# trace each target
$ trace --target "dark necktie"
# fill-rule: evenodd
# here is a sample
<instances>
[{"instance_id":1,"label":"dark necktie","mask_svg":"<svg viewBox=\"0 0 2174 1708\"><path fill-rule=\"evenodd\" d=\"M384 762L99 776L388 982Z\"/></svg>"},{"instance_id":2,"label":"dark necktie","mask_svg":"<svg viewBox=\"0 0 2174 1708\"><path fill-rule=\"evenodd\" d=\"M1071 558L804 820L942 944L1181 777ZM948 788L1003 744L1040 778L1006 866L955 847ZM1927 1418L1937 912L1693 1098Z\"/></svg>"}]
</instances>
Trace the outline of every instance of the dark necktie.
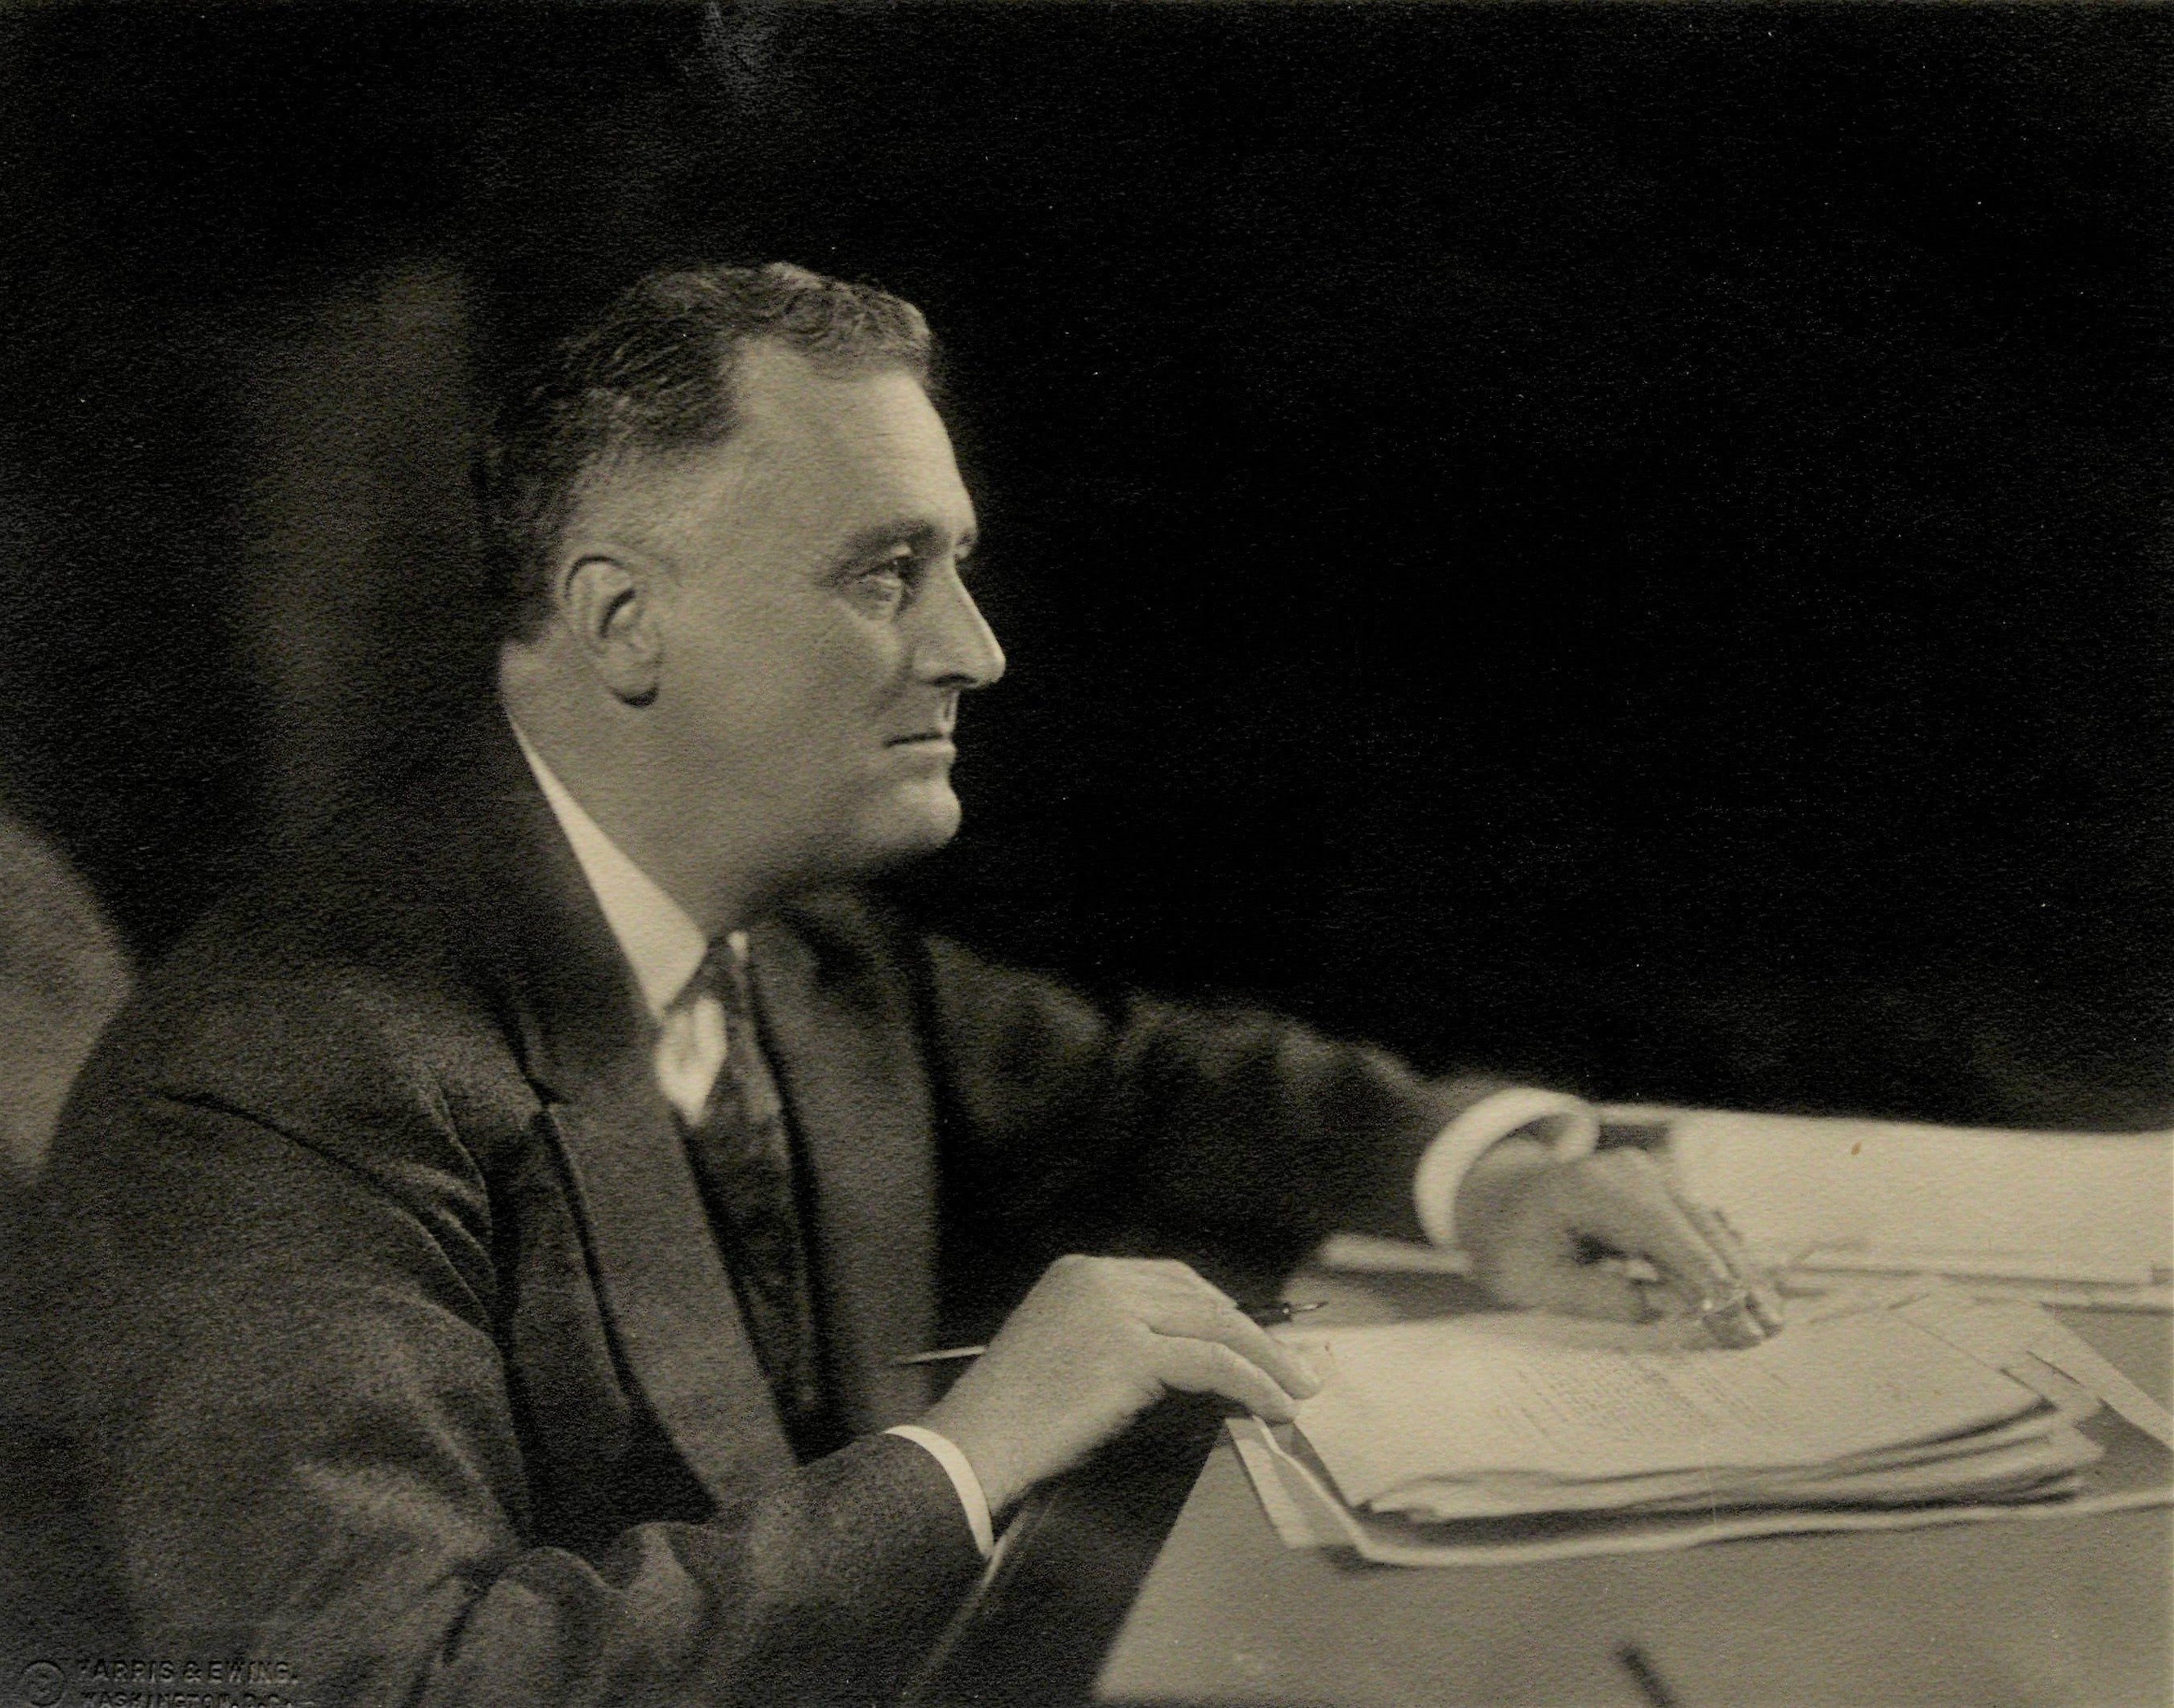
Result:
<instances>
[{"instance_id":1,"label":"dark necktie","mask_svg":"<svg viewBox=\"0 0 2174 1708\"><path fill-rule=\"evenodd\" d=\"M717 997L725 1015L726 1054L700 1120L683 1124L690 1157L760 1364L796 1449L805 1457L829 1446L830 1422L810 1281L808 1250L795 1189L793 1155L779 1094L757 1040L745 966L727 943L715 943L696 976L699 986Z\"/></svg>"}]
</instances>

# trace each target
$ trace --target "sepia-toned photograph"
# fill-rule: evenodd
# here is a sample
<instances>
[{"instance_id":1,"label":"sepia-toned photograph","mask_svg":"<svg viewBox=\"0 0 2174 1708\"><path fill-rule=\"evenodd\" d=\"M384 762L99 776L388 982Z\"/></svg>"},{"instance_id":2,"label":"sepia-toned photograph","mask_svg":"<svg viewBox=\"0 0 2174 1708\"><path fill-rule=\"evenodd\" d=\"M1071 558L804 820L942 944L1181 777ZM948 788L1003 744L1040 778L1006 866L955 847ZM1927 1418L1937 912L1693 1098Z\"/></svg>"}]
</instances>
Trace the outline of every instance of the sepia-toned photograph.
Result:
<instances>
[{"instance_id":1,"label":"sepia-toned photograph","mask_svg":"<svg viewBox=\"0 0 2174 1708\"><path fill-rule=\"evenodd\" d=\"M1555 0L710 0L710 4L225 4L0 8L0 1708L2166 1708L2174 1669L2174 5Z\"/></svg>"}]
</instances>

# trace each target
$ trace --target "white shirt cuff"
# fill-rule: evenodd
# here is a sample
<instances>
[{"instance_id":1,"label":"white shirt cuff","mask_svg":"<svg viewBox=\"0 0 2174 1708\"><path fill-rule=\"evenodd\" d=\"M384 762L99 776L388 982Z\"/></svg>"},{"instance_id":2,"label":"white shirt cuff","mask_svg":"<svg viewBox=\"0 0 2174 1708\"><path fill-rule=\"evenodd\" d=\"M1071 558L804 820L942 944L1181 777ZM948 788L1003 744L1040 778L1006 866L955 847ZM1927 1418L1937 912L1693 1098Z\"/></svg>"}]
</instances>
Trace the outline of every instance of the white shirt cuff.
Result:
<instances>
[{"instance_id":1,"label":"white shirt cuff","mask_svg":"<svg viewBox=\"0 0 2174 1708\"><path fill-rule=\"evenodd\" d=\"M980 1478L963 1451L945 1435L917 1425L903 1424L892 1427L883 1432L913 1441L928 1451L945 1470L958 1495L978 1549L985 1559L990 1555L994 1544L992 1518Z\"/></svg>"},{"instance_id":2,"label":"white shirt cuff","mask_svg":"<svg viewBox=\"0 0 2174 1708\"><path fill-rule=\"evenodd\" d=\"M1457 1192L1470 1167L1496 1142L1522 1128L1545 1123L1545 1137L1559 1159L1570 1160L1592 1154L1599 1141L1599 1124L1593 1108L1582 1099L1566 1094L1514 1086L1493 1094L1469 1107L1442 1129L1423 1154L1414 1181L1414 1203L1420 1226L1433 1244L1446 1247L1455 1244L1454 1207Z\"/></svg>"}]
</instances>

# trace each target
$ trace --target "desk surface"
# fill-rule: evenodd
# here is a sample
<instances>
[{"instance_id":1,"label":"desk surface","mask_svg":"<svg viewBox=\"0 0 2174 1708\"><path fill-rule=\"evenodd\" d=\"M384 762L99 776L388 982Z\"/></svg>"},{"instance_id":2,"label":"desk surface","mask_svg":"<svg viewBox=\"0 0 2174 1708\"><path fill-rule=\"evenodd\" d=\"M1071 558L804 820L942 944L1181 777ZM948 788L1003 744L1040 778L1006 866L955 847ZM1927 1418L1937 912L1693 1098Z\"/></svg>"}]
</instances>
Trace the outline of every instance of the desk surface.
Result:
<instances>
[{"instance_id":1,"label":"desk surface","mask_svg":"<svg viewBox=\"0 0 2174 1708\"><path fill-rule=\"evenodd\" d=\"M1505 1703L1640 1708L1647 1700L1614 1657L1620 1644L1635 1641L1684 1705L1838 1705L2153 1704L2174 1701L2174 1515L2163 1511L1882 1533L1796 1537L1731 1543L1669 1554L1595 1559L1514 1567L1399 1570L1281 1546L1226 1440L1216 1445L1101 1670L1098 1698L1133 1703L1335 1705L1335 1708ZM2063 1319L2148 1391L2168 1400L2174 1333L2164 1315L2063 1311ZM1335 1309L1346 1321L1410 1314L1420 1284L1338 1283Z\"/></svg>"}]
</instances>

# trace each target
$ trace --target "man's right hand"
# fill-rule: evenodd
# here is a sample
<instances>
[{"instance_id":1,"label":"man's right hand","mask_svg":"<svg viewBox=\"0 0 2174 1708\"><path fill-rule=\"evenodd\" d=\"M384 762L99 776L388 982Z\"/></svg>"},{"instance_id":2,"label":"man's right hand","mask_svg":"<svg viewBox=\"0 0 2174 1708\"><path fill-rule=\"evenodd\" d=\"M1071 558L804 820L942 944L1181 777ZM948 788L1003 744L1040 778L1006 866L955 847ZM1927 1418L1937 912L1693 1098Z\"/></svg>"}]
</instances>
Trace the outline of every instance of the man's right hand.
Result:
<instances>
[{"instance_id":1,"label":"man's right hand","mask_svg":"<svg viewBox=\"0 0 2174 1708\"><path fill-rule=\"evenodd\" d=\"M1299 1401L1319 1391L1321 1381L1300 1354L1268 1336L1220 1291L1180 1262L1068 1256L1053 1263L1004 1323L987 1351L921 1422L955 1442L973 1467L993 1512L1002 1510L1035 1484L1078 1462L1169 1391L1217 1393L1273 1423L1290 1420Z\"/></svg>"}]
</instances>

